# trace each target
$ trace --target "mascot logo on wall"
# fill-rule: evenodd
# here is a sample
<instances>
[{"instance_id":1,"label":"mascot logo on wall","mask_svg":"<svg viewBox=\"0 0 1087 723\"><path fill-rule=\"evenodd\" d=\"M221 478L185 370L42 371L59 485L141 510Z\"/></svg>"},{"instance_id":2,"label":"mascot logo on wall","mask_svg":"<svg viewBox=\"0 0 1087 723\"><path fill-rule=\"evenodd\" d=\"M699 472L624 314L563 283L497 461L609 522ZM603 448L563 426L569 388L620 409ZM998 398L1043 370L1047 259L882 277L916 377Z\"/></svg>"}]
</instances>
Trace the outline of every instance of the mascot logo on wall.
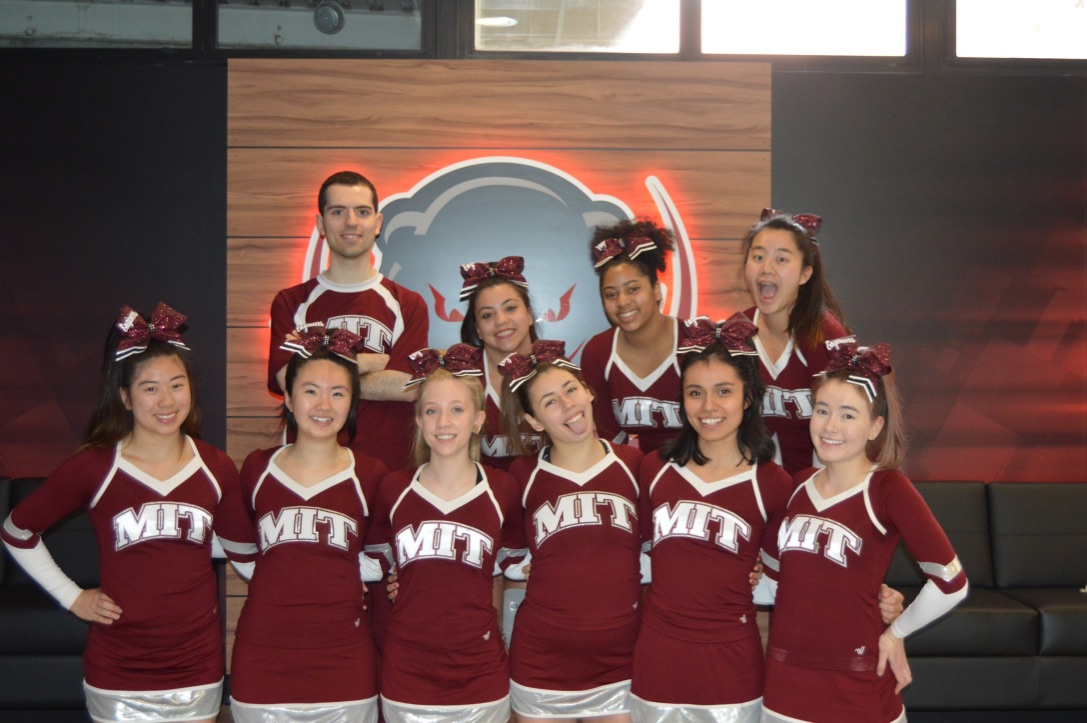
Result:
<instances>
[{"instance_id":1,"label":"mascot logo on wall","mask_svg":"<svg viewBox=\"0 0 1087 723\"><path fill-rule=\"evenodd\" d=\"M494 261L510 255L522 256L540 338L565 340L569 354L575 357L588 339L608 327L600 302L598 281L590 261L589 240L595 227L634 218L628 206L614 197L594 193L569 174L546 164L521 158L489 157L453 164L428 176L407 192L392 195L380 204L385 223L374 250L376 266L385 276L425 296L430 312L430 345L445 348L458 341L465 306L457 302L462 283L461 264ZM670 261L671 283L665 281L665 312L683 318L696 316L697 282L692 249L676 209L658 180L651 176L645 180L665 226L675 234L677 248ZM308 279L327 266L327 247L314 229L303 275Z\"/></svg>"}]
</instances>

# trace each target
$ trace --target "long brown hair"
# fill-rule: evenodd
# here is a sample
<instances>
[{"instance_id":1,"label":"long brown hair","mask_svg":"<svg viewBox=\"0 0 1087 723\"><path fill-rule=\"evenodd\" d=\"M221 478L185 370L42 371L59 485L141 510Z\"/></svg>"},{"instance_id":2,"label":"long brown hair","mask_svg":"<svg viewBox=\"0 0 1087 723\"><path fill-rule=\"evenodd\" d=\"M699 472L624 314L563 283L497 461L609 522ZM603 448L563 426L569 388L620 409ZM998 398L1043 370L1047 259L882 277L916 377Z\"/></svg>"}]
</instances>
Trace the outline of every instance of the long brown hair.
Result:
<instances>
[{"instance_id":1,"label":"long brown hair","mask_svg":"<svg viewBox=\"0 0 1087 723\"><path fill-rule=\"evenodd\" d=\"M808 348L818 347L826 341L822 329L822 320L826 311L833 315L849 332L842 310L826 279L819 245L804 227L786 215L775 215L750 227L743 241L743 246L746 264L753 242L759 233L767 229L779 229L790 233L801 256L803 266L812 268L812 272L808 281L800 286L793 307L790 311L787 330L792 337Z\"/></svg>"}]
</instances>

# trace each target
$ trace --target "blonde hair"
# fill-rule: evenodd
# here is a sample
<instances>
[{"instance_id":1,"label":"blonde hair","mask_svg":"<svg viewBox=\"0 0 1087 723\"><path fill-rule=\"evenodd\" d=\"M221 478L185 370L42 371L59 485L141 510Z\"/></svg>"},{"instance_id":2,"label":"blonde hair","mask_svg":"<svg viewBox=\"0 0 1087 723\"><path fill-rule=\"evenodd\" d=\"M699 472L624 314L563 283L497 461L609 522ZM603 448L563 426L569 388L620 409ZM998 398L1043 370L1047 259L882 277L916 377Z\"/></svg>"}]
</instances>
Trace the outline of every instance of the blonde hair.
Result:
<instances>
[{"instance_id":1,"label":"blonde hair","mask_svg":"<svg viewBox=\"0 0 1087 723\"><path fill-rule=\"evenodd\" d=\"M476 404L473 413L485 410L485 393L479 378L472 376L456 376L444 368L439 367L425 378L419 386L418 393L414 406L414 414L413 427L414 433L411 460L415 469L430 461L431 451L424 438L422 429L418 422L422 409L423 398L427 387L434 381L453 379L464 383L470 393L470 399ZM473 430L469 444L469 457L474 462L479 462L481 454L481 431Z\"/></svg>"},{"instance_id":2,"label":"blonde hair","mask_svg":"<svg viewBox=\"0 0 1087 723\"><path fill-rule=\"evenodd\" d=\"M868 400L867 394L863 395L868 404L869 413L872 418L882 417L884 421L883 427L876 438L867 442L865 450L867 458L876 466L877 471L894 470L901 470L905 462L906 440L902 408L893 371L877 379L875 383L876 395L874 400ZM833 380L849 383L848 377L855 372L849 369L843 369L831 373L816 375L813 380L812 391L813 402L819 389L828 381Z\"/></svg>"}]
</instances>

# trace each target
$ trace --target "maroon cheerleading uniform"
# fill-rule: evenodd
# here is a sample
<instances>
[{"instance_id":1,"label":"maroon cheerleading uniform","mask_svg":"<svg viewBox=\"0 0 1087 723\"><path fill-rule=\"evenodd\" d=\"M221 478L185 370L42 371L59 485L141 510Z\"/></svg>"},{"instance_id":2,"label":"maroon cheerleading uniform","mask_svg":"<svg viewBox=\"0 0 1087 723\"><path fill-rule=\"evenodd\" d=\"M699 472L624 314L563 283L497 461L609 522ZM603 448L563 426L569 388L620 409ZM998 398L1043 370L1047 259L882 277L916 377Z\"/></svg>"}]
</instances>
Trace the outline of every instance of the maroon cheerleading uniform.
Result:
<instances>
[{"instance_id":1,"label":"maroon cheerleading uniform","mask_svg":"<svg viewBox=\"0 0 1087 723\"><path fill-rule=\"evenodd\" d=\"M640 634L634 657L633 695L652 708L654 703L673 711L676 706L720 707L756 703L762 693L763 653L749 578L766 540L775 536L792 489L792 479L775 463L767 462L716 482L704 482L691 470L651 454L642 462L642 516L651 521L653 580L645 597Z\"/></svg>"},{"instance_id":2,"label":"maroon cheerleading uniform","mask_svg":"<svg viewBox=\"0 0 1087 723\"><path fill-rule=\"evenodd\" d=\"M550 692L579 691L628 684L639 615L641 530L639 521L637 472L643 456L637 449L600 441L608 451L602 460L584 472L572 473L549 462L550 446L534 457L519 458L510 468L521 489L526 535L531 555L531 570L523 602L518 609L511 644L511 678L521 688Z\"/></svg>"},{"instance_id":3,"label":"maroon cheerleading uniform","mask_svg":"<svg viewBox=\"0 0 1087 723\"><path fill-rule=\"evenodd\" d=\"M799 486L791 499L770 556L778 558L778 587L768 647L763 711L774 720L829 721L836 723L867 723L898 720L903 710L901 697L893 692L897 682L889 667L881 678L876 674L879 638L886 628L875 600L900 538L942 594L961 592L968 583L949 541L911 482L898 471L873 472L860 484L826 500L815 489L814 476L820 471L810 470L796 476ZM773 574L773 561L768 561L768 574Z\"/></svg>"},{"instance_id":4,"label":"maroon cheerleading uniform","mask_svg":"<svg viewBox=\"0 0 1087 723\"><path fill-rule=\"evenodd\" d=\"M121 617L110 625L90 624L84 659L86 684L106 691L161 691L217 684L223 677L223 644L216 578L210 560L212 535L218 509L228 498L239 496L236 466L225 453L202 442L187 438L195 457L170 479L158 481L121 456L120 444L112 448L86 450L69 459L12 512L3 529L3 541L14 548L31 549L42 543L40 535L75 511L85 507L98 542L102 591L122 609Z\"/></svg>"},{"instance_id":5,"label":"maroon cheerleading uniform","mask_svg":"<svg viewBox=\"0 0 1087 723\"><path fill-rule=\"evenodd\" d=\"M231 672L231 698L248 705L317 704L360 701L377 695L375 651L363 603L363 588L360 576L360 555L378 482L386 470L378 460L355 454L353 466L309 487L297 483L275 463L285 447L251 452L243 465L241 478L244 500L252 520L248 538L224 540L224 547L234 560L246 557L235 553L249 544L259 550L248 594L238 622Z\"/></svg>"},{"instance_id":6,"label":"maroon cheerleading uniform","mask_svg":"<svg viewBox=\"0 0 1087 723\"><path fill-rule=\"evenodd\" d=\"M279 291L272 304L268 373L268 387L274 394L283 394L276 379L276 373L288 364L292 353L279 347L297 326L312 322L323 322L327 329L345 328L362 337L363 341L356 350L359 354L374 353L390 355L386 369L412 373L407 360L409 354L427 346L429 318L425 302L420 295L393 282L378 273L368 281L354 285L334 284L322 274L302 284ZM390 469L400 469L407 463L411 444L410 430L414 413L412 403L393 401L374 401L361 399L357 408L358 428L360 432L351 447L364 455L379 459Z\"/></svg>"},{"instance_id":7,"label":"maroon cheerleading uniform","mask_svg":"<svg viewBox=\"0 0 1087 723\"><path fill-rule=\"evenodd\" d=\"M507 472L477 464L477 484L456 500L442 500L418 482L419 469L413 474L403 470L388 474L382 482L366 547L368 554L382 556L397 567L399 589L388 619L382 670L382 695L386 705L433 709L470 706L504 700L509 695L509 678L506 652L493 603L493 581L500 568L524 558L525 552L516 487Z\"/></svg>"},{"instance_id":8,"label":"maroon cheerleading uniform","mask_svg":"<svg viewBox=\"0 0 1087 723\"><path fill-rule=\"evenodd\" d=\"M813 410L812 377L824 370L830 361L823 343L812 348L792 338L778 360L771 360L756 335L754 342L758 355L760 376L765 386L765 391L761 413L766 426L773 435L777 446L777 461L788 473L793 474L819 464L814 454L809 429ZM821 323L821 332L826 341L846 336L847 332L833 315L826 311ZM743 313L757 324L759 316L758 308L752 307Z\"/></svg>"},{"instance_id":9,"label":"maroon cheerleading uniform","mask_svg":"<svg viewBox=\"0 0 1087 723\"><path fill-rule=\"evenodd\" d=\"M581 357L582 374L595 395L594 406L594 418L599 436L607 440L622 441L629 436L637 436L637 447L645 453L655 450L675 436L682 426L680 415L680 387L681 371L678 357L673 353L655 370L644 378L635 374L620 357L616 350L616 341L620 332L616 326L593 337L586 345ZM673 349L677 338L679 321L672 319Z\"/></svg>"}]
</instances>

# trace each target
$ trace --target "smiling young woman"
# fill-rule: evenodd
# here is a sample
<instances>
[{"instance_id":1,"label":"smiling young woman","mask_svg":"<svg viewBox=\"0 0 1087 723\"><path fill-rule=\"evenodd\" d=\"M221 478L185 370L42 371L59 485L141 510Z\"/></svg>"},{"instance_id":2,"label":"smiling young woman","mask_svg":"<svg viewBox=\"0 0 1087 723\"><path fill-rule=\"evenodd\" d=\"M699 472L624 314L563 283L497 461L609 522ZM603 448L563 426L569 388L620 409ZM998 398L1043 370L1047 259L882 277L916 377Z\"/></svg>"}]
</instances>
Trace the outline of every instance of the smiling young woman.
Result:
<instances>
[{"instance_id":1,"label":"smiling young woman","mask_svg":"<svg viewBox=\"0 0 1087 723\"><path fill-rule=\"evenodd\" d=\"M671 234L651 221L641 220L596 228L591 241L591 256L598 275L601 300L611 328L593 337L586 345L581 361L585 378L596 394L595 417L598 433L603 438L616 441L631 440L645 453L657 449L679 430L679 365L675 355L679 321L661 312L662 290L657 275L666 269L666 256L674 246Z\"/></svg>"}]
</instances>

